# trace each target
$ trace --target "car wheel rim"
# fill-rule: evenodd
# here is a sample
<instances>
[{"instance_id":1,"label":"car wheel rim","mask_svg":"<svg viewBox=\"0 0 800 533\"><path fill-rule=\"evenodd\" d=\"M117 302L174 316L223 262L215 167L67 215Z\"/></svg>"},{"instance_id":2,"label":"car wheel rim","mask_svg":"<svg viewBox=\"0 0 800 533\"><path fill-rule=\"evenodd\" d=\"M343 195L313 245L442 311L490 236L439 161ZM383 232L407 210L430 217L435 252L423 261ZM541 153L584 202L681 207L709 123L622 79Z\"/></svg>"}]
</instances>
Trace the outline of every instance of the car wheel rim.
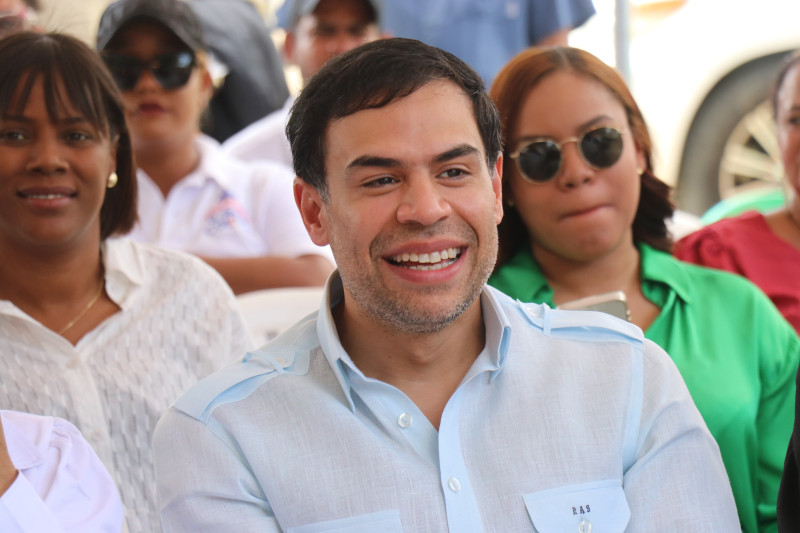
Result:
<instances>
[{"instance_id":1,"label":"car wheel rim","mask_svg":"<svg viewBox=\"0 0 800 533\"><path fill-rule=\"evenodd\" d=\"M770 101L765 101L750 112L743 116L731 133L725 145L719 171L719 187L720 197L724 199L743 191L766 186L781 186L783 172Z\"/></svg>"}]
</instances>

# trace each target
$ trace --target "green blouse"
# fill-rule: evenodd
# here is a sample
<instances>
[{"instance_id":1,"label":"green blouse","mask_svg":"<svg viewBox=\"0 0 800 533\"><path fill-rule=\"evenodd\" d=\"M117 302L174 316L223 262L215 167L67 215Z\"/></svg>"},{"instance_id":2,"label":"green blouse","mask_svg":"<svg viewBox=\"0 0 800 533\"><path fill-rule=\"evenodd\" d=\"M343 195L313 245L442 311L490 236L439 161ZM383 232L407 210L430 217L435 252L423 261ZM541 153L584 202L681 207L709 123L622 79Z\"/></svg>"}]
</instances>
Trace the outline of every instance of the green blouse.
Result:
<instances>
[{"instance_id":1,"label":"green blouse","mask_svg":"<svg viewBox=\"0 0 800 533\"><path fill-rule=\"evenodd\" d=\"M730 479L743 531L749 533L776 531L776 501L785 456L794 418L795 377L800 359L800 341L795 332L765 295L750 282L736 275L684 263L665 253L640 244L643 295L662 310L645 333L646 337L661 346L673 359L710 431L717 441ZM520 301L543 303L553 306L553 293L530 250L526 248L497 270L488 283Z\"/></svg>"}]
</instances>

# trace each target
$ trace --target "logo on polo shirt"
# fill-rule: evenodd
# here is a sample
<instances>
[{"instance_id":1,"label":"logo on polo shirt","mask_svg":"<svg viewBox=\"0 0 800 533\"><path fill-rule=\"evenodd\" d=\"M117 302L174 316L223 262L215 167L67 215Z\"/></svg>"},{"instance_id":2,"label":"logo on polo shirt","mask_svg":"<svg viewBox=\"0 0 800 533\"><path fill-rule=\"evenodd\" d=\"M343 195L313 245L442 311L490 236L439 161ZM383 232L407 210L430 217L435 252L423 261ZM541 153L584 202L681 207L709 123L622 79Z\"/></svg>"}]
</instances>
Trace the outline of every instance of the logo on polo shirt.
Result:
<instances>
[{"instance_id":1,"label":"logo on polo shirt","mask_svg":"<svg viewBox=\"0 0 800 533\"><path fill-rule=\"evenodd\" d=\"M234 229L244 224L250 224L249 216L243 207L233 196L226 192L222 192L219 201L207 212L204 227L204 233L211 235L217 235L229 230Z\"/></svg>"}]
</instances>

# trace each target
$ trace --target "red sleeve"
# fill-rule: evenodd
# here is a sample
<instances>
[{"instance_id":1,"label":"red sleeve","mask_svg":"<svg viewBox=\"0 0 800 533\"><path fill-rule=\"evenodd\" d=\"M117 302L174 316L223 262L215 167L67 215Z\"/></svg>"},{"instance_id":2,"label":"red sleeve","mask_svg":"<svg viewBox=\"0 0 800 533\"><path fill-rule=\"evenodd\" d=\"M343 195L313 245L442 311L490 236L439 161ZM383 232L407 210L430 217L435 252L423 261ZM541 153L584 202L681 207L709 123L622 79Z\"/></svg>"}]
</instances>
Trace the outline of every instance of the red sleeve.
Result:
<instances>
[{"instance_id":1,"label":"red sleeve","mask_svg":"<svg viewBox=\"0 0 800 533\"><path fill-rule=\"evenodd\" d=\"M681 260L700 265L742 274L741 268L738 264L735 253L712 224L688 235L676 243L674 249L674 256Z\"/></svg>"}]
</instances>

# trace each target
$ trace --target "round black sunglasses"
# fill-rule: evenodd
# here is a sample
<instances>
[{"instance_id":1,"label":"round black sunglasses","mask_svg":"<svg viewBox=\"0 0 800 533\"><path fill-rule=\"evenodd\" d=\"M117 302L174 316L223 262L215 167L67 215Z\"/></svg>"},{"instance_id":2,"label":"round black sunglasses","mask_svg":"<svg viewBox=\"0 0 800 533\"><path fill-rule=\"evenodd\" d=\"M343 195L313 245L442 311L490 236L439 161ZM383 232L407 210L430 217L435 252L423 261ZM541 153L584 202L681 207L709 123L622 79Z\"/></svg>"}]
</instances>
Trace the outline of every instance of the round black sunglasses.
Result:
<instances>
[{"instance_id":1,"label":"round black sunglasses","mask_svg":"<svg viewBox=\"0 0 800 533\"><path fill-rule=\"evenodd\" d=\"M592 129L579 136L564 139L559 142L549 138L536 138L527 140L514 152L509 157L515 161L522 176L529 181L535 183L543 183L549 181L557 175L560 169L562 161L562 146L571 142L577 143L578 151L585 163L595 169L602 169L610 167L618 161L623 149L622 131L612 127L605 126Z\"/></svg>"},{"instance_id":2,"label":"round black sunglasses","mask_svg":"<svg viewBox=\"0 0 800 533\"><path fill-rule=\"evenodd\" d=\"M196 64L195 54L189 51L179 51L160 54L147 62L131 56L116 54L104 54L103 58L117 85L123 91L133 90L145 70L149 70L159 84L166 90L172 90L184 86L188 81Z\"/></svg>"}]
</instances>

